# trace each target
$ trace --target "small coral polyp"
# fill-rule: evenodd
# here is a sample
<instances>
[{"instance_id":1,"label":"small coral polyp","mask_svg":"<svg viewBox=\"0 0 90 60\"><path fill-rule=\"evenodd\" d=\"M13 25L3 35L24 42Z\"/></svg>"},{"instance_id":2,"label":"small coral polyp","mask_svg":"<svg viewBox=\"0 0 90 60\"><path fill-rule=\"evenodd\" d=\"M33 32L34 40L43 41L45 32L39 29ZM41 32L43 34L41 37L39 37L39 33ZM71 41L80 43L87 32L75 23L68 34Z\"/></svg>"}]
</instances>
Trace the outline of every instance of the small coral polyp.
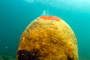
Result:
<instances>
[{"instance_id":1,"label":"small coral polyp","mask_svg":"<svg viewBox=\"0 0 90 60\"><path fill-rule=\"evenodd\" d=\"M59 18L55 16L41 16L39 17L30 23L21 36L18 47L17 56L17 60L18 60L18 57L20 57L20 59L19 60L22 60L22 57L19 52L21 51L23 54L24 55L28 55L24 57L27 57L28 59L37 60L78 60L78 51L77 40L74 33L70 27L66 22ZM33 55L34 59L30 58L31 57L32 57ZM27 59L23 57L26 60L27 60Z\"/></svg>"}]
</instances>

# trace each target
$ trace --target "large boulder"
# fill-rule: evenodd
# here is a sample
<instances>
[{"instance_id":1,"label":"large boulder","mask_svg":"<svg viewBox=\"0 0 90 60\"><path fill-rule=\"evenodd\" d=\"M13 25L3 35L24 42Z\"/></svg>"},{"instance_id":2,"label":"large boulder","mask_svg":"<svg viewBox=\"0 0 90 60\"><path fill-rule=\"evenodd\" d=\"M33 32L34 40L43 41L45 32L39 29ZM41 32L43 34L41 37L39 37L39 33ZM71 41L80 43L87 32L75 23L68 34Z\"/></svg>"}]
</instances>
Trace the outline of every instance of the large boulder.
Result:
<instances>
[{"instance_id":1,"label":"large boulder","mask_svg":"<svg viewBox=\"0 0 90 60\"><path fill-rule=\"evenodd\" d=\"M74 33L70 27L66 22L59 18L54 16L43 16L39 17L30 23L23 33L20 39L18 47L17 55L17 59L22 60L78 60L78 51L77 44L77 40Z\"/></svg>"}]
</instances>

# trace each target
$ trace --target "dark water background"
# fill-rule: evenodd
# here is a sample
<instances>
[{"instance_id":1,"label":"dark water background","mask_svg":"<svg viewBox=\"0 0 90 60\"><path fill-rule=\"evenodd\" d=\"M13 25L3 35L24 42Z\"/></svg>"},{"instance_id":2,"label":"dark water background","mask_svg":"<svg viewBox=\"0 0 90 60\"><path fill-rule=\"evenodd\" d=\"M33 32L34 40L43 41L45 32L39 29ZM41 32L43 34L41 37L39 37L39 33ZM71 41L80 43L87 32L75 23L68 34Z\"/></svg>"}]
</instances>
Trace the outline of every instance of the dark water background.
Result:
<instances>
[{"instance_id":1,"label":"dark water background","mask_svg":"<svg viewBox=\"0 0 90 60\"><path fill-rule=\"evenodd\" d=\"M29 23L38 17L42 15L48 15L57 16L59 17L68 23L71 27L75 33L77 38L78 44L79 60L90 60L90 0L0 0L0 60L2 59L3 60L15 60L16 56L16 52L18 45L19 40L21 35L24 30L28 25Z\"/></svg>"}]
</instances>

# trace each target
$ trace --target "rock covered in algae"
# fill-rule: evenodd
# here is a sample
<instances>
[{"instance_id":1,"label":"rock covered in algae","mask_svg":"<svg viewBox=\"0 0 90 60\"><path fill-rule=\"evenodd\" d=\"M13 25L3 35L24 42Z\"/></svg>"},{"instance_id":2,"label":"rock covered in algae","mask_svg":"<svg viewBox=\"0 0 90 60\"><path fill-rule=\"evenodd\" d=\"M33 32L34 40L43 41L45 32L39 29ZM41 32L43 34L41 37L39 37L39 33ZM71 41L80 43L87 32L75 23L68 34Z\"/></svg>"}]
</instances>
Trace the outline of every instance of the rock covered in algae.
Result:
<instances>
[{"instance_id":1,"label":"rock covered in algae","mask_svg":"<svg viewBox=\"0 0 90 60\"><path fill-rule=\"evenodd\" d=\"M21 37L19 43L18 48L17 54L17 59L19 59L18 56L20 56L20 53L21 52L18 52L19 51L25 50L31 53L33 54L31 55L36 55L38 59L35 60L78 60L78 51L77 44L77 40L74 33L70 27L66 22L59 18L54 16L42 16L40 17L39 17L30 23L30 25L26 28ZM22 60L21 57L20 58L20 59L21 60ZM37 53L32 53L35 52ZM29 56L31 56L30 54ZM24 56L24 53L23 54Z\"/></svg>"}]
</instances>

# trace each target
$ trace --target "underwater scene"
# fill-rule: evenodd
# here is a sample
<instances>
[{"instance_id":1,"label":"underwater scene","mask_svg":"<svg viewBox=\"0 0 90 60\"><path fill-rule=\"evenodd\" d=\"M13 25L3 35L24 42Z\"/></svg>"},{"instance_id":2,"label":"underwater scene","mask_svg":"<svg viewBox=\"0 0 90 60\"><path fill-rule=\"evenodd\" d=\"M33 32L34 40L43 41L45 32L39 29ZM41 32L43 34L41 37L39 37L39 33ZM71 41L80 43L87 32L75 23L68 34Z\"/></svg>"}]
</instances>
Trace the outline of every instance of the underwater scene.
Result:
<instances>
[{"instance_id":1,"label":"underwater scene","mask_svg":"<svg viewBox=\"0 0 90 60\"><path fill-rule=\"evenodd\" d=\"M26 48L27 43L25 46L24 43L20 43L24 41L21 40L26 38L22 37L24 36L28 37L26 36L30 33L28 32L30 26L30 29L35 29L36 26L40 27L41 26L47 26L42 28L47 29L51 26L52 28L55 26L60 27L61 27L60 29L64 29L63 28L66 27L66 31L65 29L63 30L62 31L60 38L62 38L63 40L63 32L69 32L64 36L66 36L65 39L68 35L71 40L76 40L73 43L75 43L75 51L76 53L74 54L75 56L73 59L73 52L70 52L71 55L69 56L68 52L64 53L67 54L68 56L66 57L66 55L61 59L62 60L90 60L90 0L0 0L0 60L19 60L18 58L20 58L20 60L53 60L59 60L59 58L58 57L60 57L63 55L60 56L57 54L59 54L58 48L57 47L53 47L53 49L47 44L48 46L44 47L47 48L49 53L53 53L52 54L49 58L47 52L45 56L43 51L42 53L40 50L40 54L46 58L39 57L41 58L39 59L26 59L27 56L24 58L21 57L21 56L17 58L17 56L20 52L28 53L26 54L28 55L29 53L31 54L33 53L27 52L29 51L25 51L28 50L28 48ZM44 30L40 28L39 31L37 28L35 33L34 31L31 37L30 35L30 38L27 38L27 40L30 39L32 40L32 42L30 45L32 50L34 44L37 48L34 49L39 49L39 47L36 43L36 46L33 42L33 40L35 40L35 42L40 40L41 41L37 36L41 37L41 39L43 39L42 37L43 35L48 36L42 31L45 31ZM55 27L55 29L54 30L52 29L51 31L56 31L56 33L52 32L47 34L55 34L57 34L54 36L52 35L52 40L55 39L55 43L58 44L55 46L59 46L58 43L59 42L57 38L56 40L54 37L59 38L57 35L58 35L58 28ZM70 47L67 48L66 46L65 50L64 47L60 46L66 51L70 48L72 50L73 50L72 43L69 44L71 45L66 45ZM63 23L60 23L61 25L59 26L59 23L57 21L61 21ZM45 39L49 41L49 40L51 37L47 38L43 38ZM55 56L55 53L51 52L52 51L58 52ZM52 56L56 57L52 59L48 59L52 57L51 56ZM49 27L48 23L51 22L51 24ZM64 26L63 24L67 25L68 24L70 26ZM51 21L52 19L55 20L55 22ZM38 25L39 23L44 25ZM33 56L36 58L39 56ZM78 58L78 59L76 58L76 54ZM67 58L69 59L64 59L63 58ZM44 19L45 21L41 21ZM25 42L29 42L27 41L25 40ZM27 25L32 24L29 26ZM27 49L25 50L22 50L23 49ZM47 23L45 23L46 20ZM71 28L70 29L70 30L67 29ZM44 33L42 34L41 34L42 32ZM68 34L72 33L71 34L71 35ZM51 41L49 42L54 42L52 41ZM62 45L64 44L62 43L61 43ZM49 18L47 17L50 16ZM42 47L44 48L43 45ZM63 53L62 49L61 50ZM20 50L22 51L17 51ZM40 31L40 35L39 32ZM75 33L75 37L74 35ZM33 37L34 39L32 39ZM58 41L57 43L56 42L57 41ZM44 42L43 44L45 44ZM53 46L52 44L51 46ZM57 49L57 51L55 50ZM39 54L38 52L37 54ZM57 57L56 55L58 55Z\"/></svg>"}]
</instances>

